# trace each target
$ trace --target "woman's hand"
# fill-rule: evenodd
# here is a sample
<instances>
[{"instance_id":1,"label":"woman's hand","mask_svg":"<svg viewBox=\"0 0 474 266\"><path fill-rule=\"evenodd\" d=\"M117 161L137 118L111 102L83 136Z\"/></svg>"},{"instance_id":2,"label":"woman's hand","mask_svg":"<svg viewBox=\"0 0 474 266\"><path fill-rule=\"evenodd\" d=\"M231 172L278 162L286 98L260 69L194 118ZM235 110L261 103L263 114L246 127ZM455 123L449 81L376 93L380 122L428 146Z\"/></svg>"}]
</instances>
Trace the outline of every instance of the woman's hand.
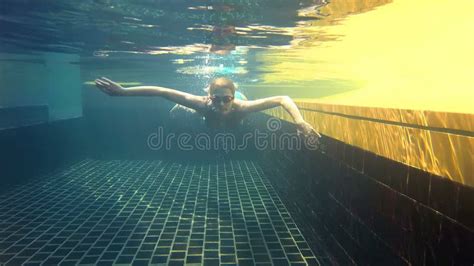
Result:
<instances>
[{"instance_id":1,"label":"woman's hand","mask_svg":"<svg viewBox=\"0 0 474 266\"><path fill-rule=\"evenodd\" d=\"M302 134L305 136L311 135L313 134L319 136L317 137L321 137L321 136L310 124L305 121L303 121L296 124L297 128L297 133L299 134L297 135Z\"/></svg>"},{"instance_id":2,"label":"woman's hand","mask_svg":"<svg viewBox=\"0 0 474 266\"><path fill-rule=\"evenodd\" d=\"M98 88L107 94L111 96L120 96L125 95L126 89L117 83L110 80L104 77L95 80L95 83Z\"/></svg>"}]
</instances>

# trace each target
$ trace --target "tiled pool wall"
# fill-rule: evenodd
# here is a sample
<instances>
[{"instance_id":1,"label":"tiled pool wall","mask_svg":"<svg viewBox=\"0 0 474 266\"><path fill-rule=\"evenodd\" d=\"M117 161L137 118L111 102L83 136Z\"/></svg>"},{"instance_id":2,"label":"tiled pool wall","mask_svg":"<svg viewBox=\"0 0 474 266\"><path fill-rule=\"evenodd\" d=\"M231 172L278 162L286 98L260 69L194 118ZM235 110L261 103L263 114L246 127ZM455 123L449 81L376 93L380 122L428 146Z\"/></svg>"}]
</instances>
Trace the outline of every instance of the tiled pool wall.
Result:
<instances>
[{"instance_id":1,"label":"tiled pool wall","mask_svg":"<svg viewBox=\"0 0 474 266\"><path fill-rule=\"evenodd\" d=\"M255 149L239 155L248 158L260 158L260 163L317 256L324 259L341 264L353 263L366 264L407 264L472 265L473 260L471 252L474 248L474 189L375 155L324 136L322 142L325 146L324 152L304 150L267 150L259 152ZM68 164L90 156L128 156L145 155L160 158L161 151L150 151L144 146L143 131L153 129L148 120L138 120L139 115L110 119L104 114L95 120L89 116L87 121L82 118L64 120L0 131L1 160L2 164L0 178L1 190L9 190L10 185L28 180L42 173L47 173ZM203 159L205 153L185 153L176 153L174 157ZM253 125L264 131L268 116L261 114ZM294 126L283 121L281 133L294 131ZM110 132L100 132L99 126L111 128ZM327 255L320 254L320 250L329 250ZM113 131L113 124L119 131Z\"/></svg>"},{"instance_id":2,"label":"tiled pool wall","mask_svg":"<svg viewBox=\"0 0 474 266\"><path fill-rule=\"evenodd\" d=\"M209 149L203 149L195 148L187 150L178 148L177 140L181 134L190 135L189 144L193 145L195 143L197 134L204 133L203 128L196 125L193 120L173 120L169 118L168 110L143 109L137 110L125 107L119 110L86 109L86 132L88 141L90 145L89 153L91 158L102 159L146 159L157 160L155 159L186 161L196 161L222 159L243 159L248 160L253 158L256 154L255 150L250 144L249 149L241 150L231 149L227 151L213 147ZM170 146L166 148L167 138L170 139ZM150 146L148 140L150 137L154 137ZM161 146L155 144L159 142L165 143ZM209 134L211 140L214 140L213 135ZM150 113L154 115L143 115L143 113ZM242 139L237 135L237 139Z\"/></svg>"},{"instance_id":3,"label":"tiled pool wall","mask_svg":"<svg viewBox=\"0 0 474 266\"><path fill-rule=\"evenodd\" d=\"M384 265L388 264L441 265L472 265L474 259L474 189L469 187L397 162L384 158L328 137L323 136L321 142L323 147L319 150L277 150L267 149L262 152L260 163L301 228L309 243L314 232L325 239L334 261L344 265L350 263ZM281 129L277 133L294 132L295 128L289 123L282 121ZM317 250L317 241L313 241L313 250ZM261 120L269 119L267 115L262 115ZM266 130L259 122L262 131Z\"/></svg>"},{"instance_id":4,"label":"tiled pool wall","mask_svg":"<svg viewBox=\"0 0 474 266\"><path fill-rule=\"evenodd\" d=\"M29 119L27 124L9 124L0 130L0 190L8 190L11 186L37 177L86 158L109 159L155 159L198 160L222 158L231 158L249 159L257 153L253 151L225 152L221 150L201 151L184 151L160 149L152 149L147 146L147 137L151 134L156 133L159 126L168 130L164 134L178 134L187 128L175 130L176 125L186 123L169 121L167 113L152 115L144 117L142 111L124 108L119 111L96 109L86 109L85 117L52 121L48 122L47 117L43 115ZM28 115L32 116L31 110Z\"/></svg>"},{"instance_id":5,"label":"tiled pool wall","mask_svg":"<svg viewBox=\"0 0 474 266\"><path fill-rule=\"evenodd\" d=\"M84 118L73 118L75 119L58 120L50 122L45 122L18 127L7 128L0 130L0 191L9 190L12 185L18 184L40 175L49 173L63 166L71 164L86 157L87 151L87 147L84 132Z\"/></svg>"}]
</instances>

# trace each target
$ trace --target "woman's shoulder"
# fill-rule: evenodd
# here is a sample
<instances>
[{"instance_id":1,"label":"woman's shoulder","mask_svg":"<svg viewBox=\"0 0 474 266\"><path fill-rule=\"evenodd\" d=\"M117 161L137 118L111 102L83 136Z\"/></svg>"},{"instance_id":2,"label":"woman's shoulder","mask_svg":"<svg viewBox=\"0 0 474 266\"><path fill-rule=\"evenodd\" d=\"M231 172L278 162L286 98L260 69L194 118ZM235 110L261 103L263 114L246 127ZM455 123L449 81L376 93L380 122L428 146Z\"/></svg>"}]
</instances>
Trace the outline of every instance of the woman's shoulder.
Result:
<instances>
[{"instance_id":1,"label":"woman's shoulder","mask_svg":"<svg viewBox=\"0 0 474 266\"><path fill-rule=\"evenodd\" d=\"M245 100L235 99L234 102L233 110L234 110L236 114L244 114L246 109L245 107L245 103L249 100Z\"/></svg>"},{"instance_id":2,"label":"woman's shoulder","mask_svg":"<svg viewBox=\"0 0 474 266\"><path fill-rule=\"evenodd\" d=\"M243 93L239 91L235 91L234 96L235 94L235 99L247 101L245 100L249 100L248 99Z\"/></svg>"},{"instance_id":3,"label":"woman's shoulder","mask_svg":"<svg viewBox=\"0 0 474 266\"><path fill-rule=\"evenodd\" d=\"M207 96L201 96L202 98L203 104L200 108L196 108L196 110L199 114L204 115L205 115L211 110L212 106L212 104L210 98Z\"/></svg>"}]
</instances>

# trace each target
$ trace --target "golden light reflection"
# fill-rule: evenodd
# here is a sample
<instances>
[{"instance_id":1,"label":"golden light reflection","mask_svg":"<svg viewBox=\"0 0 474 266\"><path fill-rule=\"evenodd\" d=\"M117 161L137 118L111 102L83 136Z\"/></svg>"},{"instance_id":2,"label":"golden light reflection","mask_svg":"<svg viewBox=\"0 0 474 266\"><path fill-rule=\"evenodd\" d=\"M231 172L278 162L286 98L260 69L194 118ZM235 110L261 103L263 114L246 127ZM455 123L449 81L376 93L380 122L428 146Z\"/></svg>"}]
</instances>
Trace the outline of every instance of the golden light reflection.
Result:
<instances>
[{"instance_id":1,"label":"golden light reflection","mask_svg":"<svg viewBox=\"0 0 474 266\"><path fill-rule=\"evenodd\" d=\"M474 54L471 49L474 45L474 0L460 0L454 4L446 0L432 1L426 0L412 1L408 0L386 1L352 1L332 1L321 9L320 14L328 14L327 18L299 25L295 30L292 50L271 50L260 54L258 58L262 65L263 83L253 89L259 96L266 93L271 94L273 86L286 86L289 92L305 87L315 91L327 89L327 83L333 80L344 80L346 84L353 84L344 90L321 98L321 102L359 106L380 107L467 113L474 113ZM248 84L248 90L251 94L252 85ZM325 88L319 88L322 81Z\"/></svg>"},{"instance_id":2,"label":"golden light reflection","mask_svg":"<svg viewBox=\"0 0 474 266\"><path fill-rule=\"evenodd\" d=\"M261 68L263 82L256 85L246 84L248 94L261 96L275 94L275 91L298 97L294 100L302 110L304 118L323 134L379 155L460 183L474 187L474 52L474 1L462 0L457 2L420 0L370 1L348 1L336 0L323 7L301 10L299 15L318 18L318 20L300 22L294 32L291 50L271 50L260 54ZM287 114L280 109L272 109L266 113L291 121Z\"/></svg>"},{"instance_id":3,"label":"golden light reflection","mask_svg":"<svg viewBox=\"0 0 474 266\"><path fill-rule=\"evenodd\" d=\"M345 106L333 105L320 105L312 103L313 111L306 108L302 110L303 117L321 133L346 143L372 152L389 159L394 160L457 182L474 187L474 169L473 165L474 151L474 141L473 132L464 135L445 132L432 128L417 128L415 123L409 125L389 123L390 116L385 119L376 112L380 109L358 107L366 113L377 114L380 120L376 121L367 120L363 118L340 116L345 114ZM267 110L266 113L292 122L288 114L281 108ZM472 125L474 121L474 115L470 115L466 122ZM391 110L387 114L404 113L404 110ZM306 103L297 103L302 107L311 105ZM428 127L433 126L428 123Z\"/></svg>"}]
</instances>

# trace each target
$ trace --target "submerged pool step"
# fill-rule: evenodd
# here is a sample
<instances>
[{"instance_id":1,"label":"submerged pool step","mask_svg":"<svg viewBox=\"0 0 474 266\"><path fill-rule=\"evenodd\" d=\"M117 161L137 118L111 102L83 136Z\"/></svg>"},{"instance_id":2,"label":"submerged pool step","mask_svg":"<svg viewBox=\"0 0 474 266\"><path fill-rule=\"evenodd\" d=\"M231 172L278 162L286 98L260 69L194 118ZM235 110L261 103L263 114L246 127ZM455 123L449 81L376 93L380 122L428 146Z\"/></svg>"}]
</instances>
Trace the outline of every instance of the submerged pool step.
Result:
<instances>
[{"instance_id":1,"label":"submerged pool step","mask_svg":"<svg viewBox=\"0 0 474 266\"><path fill-rule=\"evenodd\" d=\"M0 196L0 264L12 265L65 264L167 264L171 265L194 264L214 265L227 264L252 265L256 264L295 265L319 265L319 261L314 255L289 213L259 166L251 161L222 161L214 163L181 163L170 161L113 161L85 160L48 176L14 188Z\"/></svg>"}]
</instances>

